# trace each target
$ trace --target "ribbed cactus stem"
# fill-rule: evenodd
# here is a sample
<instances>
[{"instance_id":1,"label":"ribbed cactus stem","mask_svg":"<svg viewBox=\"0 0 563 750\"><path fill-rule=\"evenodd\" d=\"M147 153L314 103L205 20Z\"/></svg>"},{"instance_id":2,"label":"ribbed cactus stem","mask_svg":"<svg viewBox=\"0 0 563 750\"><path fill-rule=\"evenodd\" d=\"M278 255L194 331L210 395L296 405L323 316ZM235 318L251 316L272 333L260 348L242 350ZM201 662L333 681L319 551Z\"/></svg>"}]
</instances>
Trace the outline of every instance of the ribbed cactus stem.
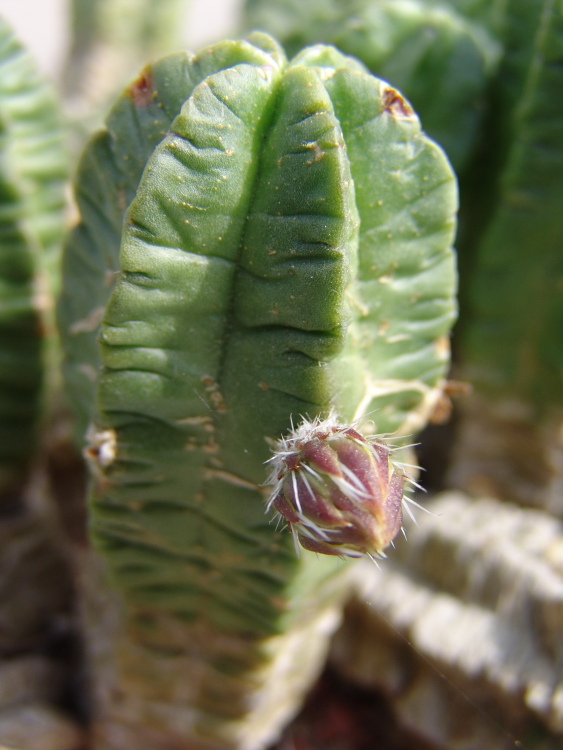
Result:
<instances>
[{"instance_id":1,"label":"ribbed cactus stem","mask_svg":"<svg viewBox=\"0 0 563 750\"><path fill-rule=\"evenodd\" d=\"M303 418L327 418L333 410L345 422L377 411L377 431L404 434L423 425L440 394L448 361L447 334L454 317L455 266L450 244L455 226L456 185L445 155L423 133L410 104L397 91L330 47L310 47L289 63L274 40L259 33L242 42L222 42L194 56L176 55L148 67L112 110L106 132L96 138L83 157L77 191L84 217L68 242L60 317L67 347L69 383L88 430L87 454L92 466L91 527L96 546L106 560L101 587L116 586L120 595L104 609L113 627L104 637L111 660L93 664L100 748L140 746L150 736L151 748L186 747L205 741L240 750L258 750L269 744L296 709L323 662L329 637L337 623L351 567L334 556L295 553L291 535L275 527L266 511L269 446ZM380 551L400 528L401 474L376 463L377 443L362 439L379 479L380 503L370 532L380 534L369 550Z\"/></svg>"}]
</instances>

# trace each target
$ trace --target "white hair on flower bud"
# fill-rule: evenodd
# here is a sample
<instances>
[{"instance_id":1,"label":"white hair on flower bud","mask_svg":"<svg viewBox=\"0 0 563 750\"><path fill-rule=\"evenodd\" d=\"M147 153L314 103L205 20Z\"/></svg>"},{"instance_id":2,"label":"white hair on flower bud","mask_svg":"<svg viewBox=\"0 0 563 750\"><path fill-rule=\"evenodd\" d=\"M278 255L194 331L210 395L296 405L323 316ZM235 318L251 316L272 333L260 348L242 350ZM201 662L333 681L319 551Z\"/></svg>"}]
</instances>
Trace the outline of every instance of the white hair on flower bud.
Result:
<instances>
[{"instance_id":1,"label":"white hair on flower bud","mask_svg":"<svg viewBox=\"0 0 563 750\"><path fill-rule=\"evenodd\" d=\"M371 496L367 488L355 473L345 465L341 465L342 473L346 476L323 475L305 462L291 467L292 458L299 455L308 441L318 437L330 444L344 434L348 439L363 447L372 446L371 454L377 462L390 459L391 454L415 445L394 445L392 441L400 440L397 436L382 434L363 436L358 427L360 419L348 424L340 422L334 410L325 418L319 415L312 419L301 416L301 421L296 428L291 417L291 429L287 435L279 439L275 444L272 457L267 461L272 467L265 485L273 488L266 504L266 512L270 512L283 487L287 474L291 472L291 483L295 513L299 522L291 522L277 511L277 517L286 521L292 533L297 553L300 553L299 535L320 542L330 542L330 535L339 533L337 529L322 529L304 514L299 493L299 480L304 484L304 490L314 502L316 497L310 480L322 483L332 481L340 491L356 504ZM405 482L420 490L424 491L409 473L408 469L420 469L415 465L393 460L389 465L389 477L393 471L399 471ZM403 490L401 501L402 507L416 523L410 505L426 510L405 493L409 490ZM345 557L363 557L364 553L340 544L338 549ZM375 558L386 558L382 550L366 553L377 564ZM354 429L360 437L347 433Z\"/></svg>"}]
</instances>

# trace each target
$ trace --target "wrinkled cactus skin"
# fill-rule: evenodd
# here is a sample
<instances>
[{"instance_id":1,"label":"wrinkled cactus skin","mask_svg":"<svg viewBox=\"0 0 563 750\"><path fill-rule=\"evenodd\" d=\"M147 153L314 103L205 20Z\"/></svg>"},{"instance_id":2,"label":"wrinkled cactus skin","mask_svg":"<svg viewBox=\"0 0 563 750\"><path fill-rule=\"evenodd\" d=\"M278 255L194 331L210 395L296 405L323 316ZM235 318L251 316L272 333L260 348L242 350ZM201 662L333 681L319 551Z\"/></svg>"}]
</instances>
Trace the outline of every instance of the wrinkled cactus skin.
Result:
<instances>
[{"instance_id":1,"label":"wrinkled cactus skin","mask_svg":"<svg viewBox=\"0 0 563 750\"><path fill-rule=\"evenodd\" d=\"M22 482L37 444L37 431L44 393L53 374L44 370L53 364L52 348L46 349L45 342L55 334L51 311L56 288L53 283L55 263L63 232L64 183L67 168L57 104L54 93L38 74L34 61L19 43L6 23L0 18L0 370L0 493L14 491Z\"/></svg>"},{"instance_id":2,"label":"wrinkled cactus skin","mask_svg":"<svg viewBox=\"0 0 563 750\"><path fill-rule=\"evenodd\" d=\"M451 248L457 197L453 173L441 150L421 132L417 117L402 95L332 48L310 47L289 63L273 39L258 33L246 41L220 43L194 56L174 55L146 69L111 111L106 131L96 137L83 156L76 187L83 219L69 239L65 255L65 289L58 312L67 353L68 387L80 408L82 428L89 424L87 455L93 468L91 532L106 562L122 618L106 643L115 674L99 678L97 690L100 748L116 733L141 747L148 736L153 749L173 740L182 748L195 736L212 738L223 747L263 748L298 706L302 694L322 663L327 636L335 627L350 565L309 553L296 557L290 535L274 529L265 513L264 490L271 442L287 432L293 419L334 411L349 421L375 411L378 431L408 433L423 426L439 397L448 360L447 334L454 318L455 267Z\"/></svg>"}]
</instances>

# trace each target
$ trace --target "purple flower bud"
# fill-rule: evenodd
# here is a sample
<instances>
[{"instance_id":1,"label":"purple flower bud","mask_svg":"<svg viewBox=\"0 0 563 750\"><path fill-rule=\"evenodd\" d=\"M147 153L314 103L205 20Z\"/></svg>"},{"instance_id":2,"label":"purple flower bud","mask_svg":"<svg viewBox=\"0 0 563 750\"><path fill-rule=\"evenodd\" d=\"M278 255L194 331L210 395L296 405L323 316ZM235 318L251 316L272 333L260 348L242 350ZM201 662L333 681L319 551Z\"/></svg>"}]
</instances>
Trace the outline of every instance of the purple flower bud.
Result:
<instances>
[{"instance_id":1,"label":"purple flower bud","mask_svg":"<svg viewBox=\"0 0 563 750\"><path fill-rule=\"evenodd\" d=\"M279 443L272 459L273 470L267 484L273 485L274 489L267 505L267 511L273 507L289 526L296 542L306 549L323 554L356 557L364 555L379 556L401 530L405 483L410 479L400 466L394 464L391 458L393 450L377 438L365 438L353 427L339 424L334 415L325 420L306 421Z\"/></svg>"}]
</instances>

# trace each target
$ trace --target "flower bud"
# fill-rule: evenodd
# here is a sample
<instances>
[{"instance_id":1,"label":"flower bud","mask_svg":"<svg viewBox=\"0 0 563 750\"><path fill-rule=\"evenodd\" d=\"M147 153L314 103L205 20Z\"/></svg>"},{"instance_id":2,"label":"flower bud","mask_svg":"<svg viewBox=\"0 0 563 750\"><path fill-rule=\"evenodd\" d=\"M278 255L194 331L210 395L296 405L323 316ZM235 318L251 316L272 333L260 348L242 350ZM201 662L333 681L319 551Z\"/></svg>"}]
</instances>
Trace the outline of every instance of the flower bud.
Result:
<instances>
[{"instance_id":1,"label":"flower bud","mask_svg":"<svg viewBox=\"0 0 563 750\"><path fill-rule=\"evenodd\" d=\"M406 482L409 478L402 469L390 460L393 449L377 438L365 438L353 426L341 425L332 414L327 420L306 421L279 443L272 459L273 470L268 482L274 489L267 505L268 510L273 507L289 526L296 542L306 549L323 554L356 557L364 555L380 556L402 528L402 507Z\"/></svg>"}]
</instances>

